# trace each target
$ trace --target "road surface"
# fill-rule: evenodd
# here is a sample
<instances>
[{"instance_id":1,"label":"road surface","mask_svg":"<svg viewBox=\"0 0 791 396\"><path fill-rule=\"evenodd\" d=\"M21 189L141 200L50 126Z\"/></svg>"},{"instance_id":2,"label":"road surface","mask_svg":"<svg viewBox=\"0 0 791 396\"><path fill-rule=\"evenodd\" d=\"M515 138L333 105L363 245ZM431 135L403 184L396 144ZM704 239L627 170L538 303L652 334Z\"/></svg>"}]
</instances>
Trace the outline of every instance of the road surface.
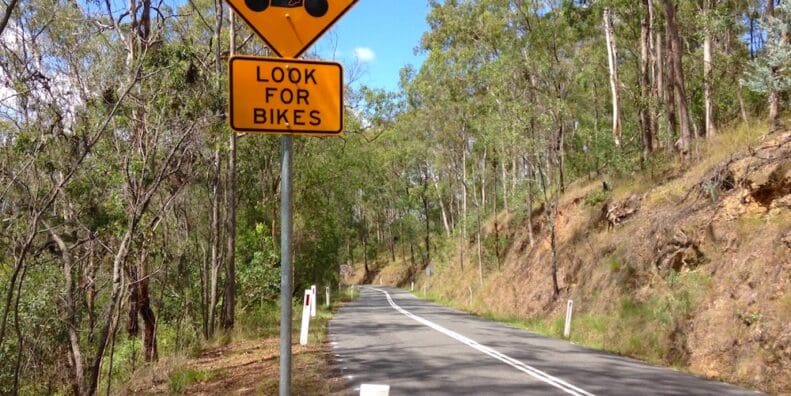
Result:
<instances>
[{"instance_id":1,"label":"road surface","mask_svg":"<svg viewBox=\"0 0 791 396\"><path fill-rule=\"evenodd\" d=\"M383 287L363 287L359 298L340 309L330 323L329 332L337 365L353 393L363 384L386 384L391 386L390 395L687 395L754 395L758 393L726 384L703 379L669 369L651 366L639 361L585 348L564 341L539 336L526 331L483 319L421 300L404 291Z\"/></svg>"}]
</instances>

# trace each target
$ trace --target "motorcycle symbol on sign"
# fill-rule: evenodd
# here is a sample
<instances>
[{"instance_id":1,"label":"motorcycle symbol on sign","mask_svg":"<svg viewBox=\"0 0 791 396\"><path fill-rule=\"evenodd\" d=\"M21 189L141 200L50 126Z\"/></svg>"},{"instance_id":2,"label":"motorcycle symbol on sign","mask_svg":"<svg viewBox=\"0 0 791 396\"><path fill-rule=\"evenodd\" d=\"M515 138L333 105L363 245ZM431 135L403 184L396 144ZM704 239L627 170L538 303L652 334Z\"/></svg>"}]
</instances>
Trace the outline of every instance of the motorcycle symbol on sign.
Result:
<instances>
[{"instance_id":1,"label":"motorcycle symbol on sign","mask_svg":"<svg viewBox=\"0 0 791 396\"><path fill-rule=\"evenodd\" d=\"M324 16L328 10L328 0L244 0L247 7L254 11L259 12L265 11L270 6L274 7L291 8L302 6L304 7L308 14L316 18Z\"/></svg>"}]
</instances>

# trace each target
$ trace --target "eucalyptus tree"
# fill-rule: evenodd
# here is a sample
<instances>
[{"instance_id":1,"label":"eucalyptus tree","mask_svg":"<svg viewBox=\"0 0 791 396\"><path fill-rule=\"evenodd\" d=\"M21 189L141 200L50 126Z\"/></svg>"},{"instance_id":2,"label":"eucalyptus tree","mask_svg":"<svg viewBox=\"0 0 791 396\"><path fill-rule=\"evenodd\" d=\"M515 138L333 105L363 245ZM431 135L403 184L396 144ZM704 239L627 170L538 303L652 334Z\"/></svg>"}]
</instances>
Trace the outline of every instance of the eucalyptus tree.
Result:
<instances>
[{"instance_id":1,"label":"eucalyptus tree","mask_svg":"<svg viewBox=\"0 0 791 396\"><path fill-rule=\"evenodd\" d=\"M80 213L70 198L74 191L80 191L86 173L95 161L95 152L113 128L113 120L121 111L122 105L138 81L109 71L117 64L120 48L113 44L104 19L81 7L71 7L48 1L31 3L14 17L2 37L2 80L11 82L9 95L3 98L3 119L10 128L4 131L3 150L6 159L2 178L4 207L4 238L11 251L13 261L8 278L3 280L4 303L0 325L0 350L8 352L5 335L8 315L13 310L16 336L15 357L4 356L3 360L12 364L3 366L1 377L13 369L12 383L3 383L3 389L18 393L22 374L31 377L45 373L21 371L23 355L35 356L35 360L58 358L36 349L34 333L24 330L37 327L36 323L45 320L26 301L30 301L30 288L24 288L25 281L38 281L31 270L41 273L47 260L45 253L54 250L62 263L63 279L54 286L61 289L66 303L62 312L68 335L68 365L73 392L80 393L91 392L91 378L85 378L78 309L81 304L73 276L84 268L76 253L97 237L85 231L76 218ZM104 351L98 346L86 363L100 364ZM63 12L51 13L52 8L63 8ZM99 35L109 41L92 40ZM53 377L40 383L52 384ZM132 69L140 70L139 64Z\"/></svg>"},{"instance_id":2,"label":"eucalyptus tree","mask_svg":"<svg viewBox=\"0 0 791 396\"><path fill-rule=\"evenodd\" d=\"M791 88L791 31L791 5L788 1L782 2L775 9L773 1L769 1L765 18L766 43L762 52L756 60L751 63L751 67L742 82L746 86L753 90L767 95L769 103L769 114L770 128L773 133L780 129L781 95Z\"/></svg>"}]
</instances>

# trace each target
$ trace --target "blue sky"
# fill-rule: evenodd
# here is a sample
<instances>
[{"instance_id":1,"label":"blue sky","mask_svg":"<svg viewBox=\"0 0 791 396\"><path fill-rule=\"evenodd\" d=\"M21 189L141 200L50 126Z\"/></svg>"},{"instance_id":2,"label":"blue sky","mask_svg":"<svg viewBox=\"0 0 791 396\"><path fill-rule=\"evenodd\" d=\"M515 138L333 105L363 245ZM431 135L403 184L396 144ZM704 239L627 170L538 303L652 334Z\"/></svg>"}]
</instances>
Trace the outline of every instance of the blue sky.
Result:
<instances>
[{"instance_id":1,"label":"blue sky","mask_svg":"<svg viewBox=\"0 0 791 396\"><path fill-rule=\"evenodd\" d=\"M392 90L398 89L399 72L402 67L409 64L419 67L425 57L421 54L415 55L414 49L418 46L422 35L427 29L426 18L429 8L426 0L409 0L403 1L381 0L359 0L357 4L328 32L310 49L316 51L325 59L334 59L342 63L347 70L354 68L355 63L359 65L359 77L354 85L364 84L371 87Z\"/></svg>"}]
</instances>

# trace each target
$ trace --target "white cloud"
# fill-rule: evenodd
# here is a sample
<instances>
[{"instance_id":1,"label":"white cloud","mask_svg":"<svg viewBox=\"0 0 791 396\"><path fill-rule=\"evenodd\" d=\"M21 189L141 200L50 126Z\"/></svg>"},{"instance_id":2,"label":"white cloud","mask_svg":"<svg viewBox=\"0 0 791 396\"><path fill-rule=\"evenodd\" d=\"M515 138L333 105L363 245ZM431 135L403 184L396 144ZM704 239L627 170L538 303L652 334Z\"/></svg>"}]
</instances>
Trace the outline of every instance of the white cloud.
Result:
<instances>
[{"instance_id":1,"label":"white cloud","mask_svg":"<svg viewBox=\"0 0 791 396\"><path fill-rule=\"evenodd\" d=\"M359 47L354 49L354 55L360 62L365 63L369 63L375 60L376 56L375 52L371 49L366 47Z\"/></svg>"}]
</instances>

